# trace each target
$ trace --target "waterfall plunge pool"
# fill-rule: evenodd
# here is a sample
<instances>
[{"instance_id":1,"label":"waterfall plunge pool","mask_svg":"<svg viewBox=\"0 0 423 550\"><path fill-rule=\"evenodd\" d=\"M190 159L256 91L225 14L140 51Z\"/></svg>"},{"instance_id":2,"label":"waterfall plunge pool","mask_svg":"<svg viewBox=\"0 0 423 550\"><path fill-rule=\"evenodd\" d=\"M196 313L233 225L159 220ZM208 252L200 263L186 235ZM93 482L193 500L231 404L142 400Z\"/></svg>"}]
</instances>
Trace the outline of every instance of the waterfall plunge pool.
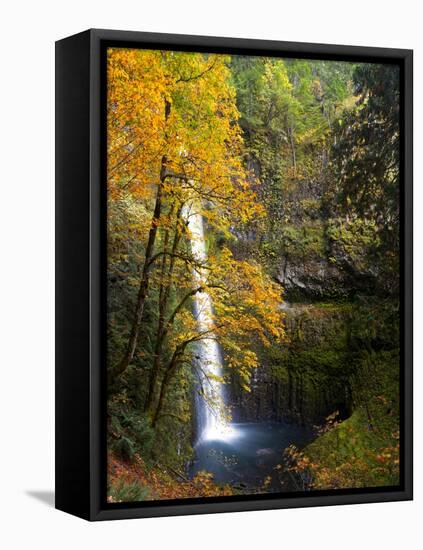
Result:
<instances>
[{"instance_id":1,"label":"waterfall plunge pool","mask_svg":"<svg viewBox=\"0 0 423 550\"><path fill-rule=\"evenodd\" d=\"M228 425L229 430L227 434L217 434L215 439L212 432L199 440L195 448L196 456L190 468L190 477L201 471L206 471L212 473L216 482L228 484L244 492L268 492L275 491L279 492L296 490L293 480L288 474L275 469L278 465L283 463L283 451L291 444L301 448L313 439L313 433L311 429L294 424L279 422L262 422L258 423L235 423ZM270 483L263 489L264 480L270 476Z\"/></svg>"}]
</instances>

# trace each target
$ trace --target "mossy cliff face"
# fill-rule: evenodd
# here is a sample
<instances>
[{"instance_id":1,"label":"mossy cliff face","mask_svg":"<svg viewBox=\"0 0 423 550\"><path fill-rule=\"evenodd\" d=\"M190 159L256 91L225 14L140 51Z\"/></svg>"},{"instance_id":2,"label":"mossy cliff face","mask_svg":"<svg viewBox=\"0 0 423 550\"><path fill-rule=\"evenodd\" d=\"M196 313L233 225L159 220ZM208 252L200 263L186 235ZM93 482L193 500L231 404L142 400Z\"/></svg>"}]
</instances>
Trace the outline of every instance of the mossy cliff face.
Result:
<instances>
[{"instance_id":1,"label":"mossy cliff face","mask_svg":"<svg viewBox=\"0 0 423 550\"><path fill-rule=\"evenodd\" d=\"M357 293L372 294L376 292L380 269L374 262L375 248L378 238L374 224L359 218L345 220L334 217L325 219L320 211L313 214L313 210L306 205L315 201L312 194L307 201L300 201L296 207L298 218L280 229L280 246L273 261L273 270L276 278L282 285L289 300L300 302L304 300L351 300Z\"/></svg>"},{"instance_id":2,"label":"mossy cliff face","mask_svg":"<svg viewBox=\"0 0 423 550\"><path fill-rule=\"evenodd\" d=\"M238 421L283 420L314 426L315 440L297 455L301 460L293 471L299 482L316 489L394 485L399 482L399 347L398 304L392 299L378 300L367 297L358 297L352 302L339 303L333 302L306 304L292 304L286 308L286 321L287 341L282 346L258 350L262 365L255 372L250 394L241 390L235 379L233 385L232 402L234 419Z\"/></svg>"},{"instance_id":3,"label":"mossy cliff face","mask_svg":"<svg viewBox=\"0 0 423 550\"><path fill-rule=\"evenodd\" d=\"M384 335L388 327L397 327L395 279L386 275L386 258L380 251L381 236L374 222L356 214L346 217L339 216L335 208L328 208L326 189L327 183L322 179L304 179L284 189L284 200L278 202L265 238L259 239L256 234L242 235L231 245L236 255L242 258L255 257L266 265L273 278L279 282L283 291L287 341L280 345L257 349L261 364L253 375L250 393L243 391L235 378L230 381L234 421L286 420L310 425L323 423L326 416L338 410L344 420L354 412L353 386L357 384L357 372L361 363L361 350L365 352L398 347L397 335Z\"/></svg>"},{"instance_id":4,"label":"mossy cliff face","mask_svg":"<svg viewBox=\"0 0 423 550\"><path fill-rule=\"evenodd\" d=\"M333 410L339 410L343 416L348 416L351 408L351 394L350 381L351 367L348 355L350 332L351 306L347 304L316 303L314 304L292 304L286 307L286 321L287 341L281 346L259 350L261 365L254 373L251 385L251 392L242 391L236 380L233 381L232 406L234 419L238 421L283 420L299 422L306 424L319 423Z\"/></svg>"}]
</instances>

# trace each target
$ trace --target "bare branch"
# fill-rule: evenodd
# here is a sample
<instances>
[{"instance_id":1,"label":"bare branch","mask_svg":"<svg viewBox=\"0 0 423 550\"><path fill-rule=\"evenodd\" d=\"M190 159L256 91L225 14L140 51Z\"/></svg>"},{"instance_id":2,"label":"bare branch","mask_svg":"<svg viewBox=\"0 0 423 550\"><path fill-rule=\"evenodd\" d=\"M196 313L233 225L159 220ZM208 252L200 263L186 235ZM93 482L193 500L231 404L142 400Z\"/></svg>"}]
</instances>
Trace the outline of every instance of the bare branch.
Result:
<instances>
[{"instance_id":1,"label":"bare branch","mask_svg":"<svg viewBox=\"0 0 423 550\"><path fill-rule=\"evenodd\" d=\"M198 75L191 75L188 77L181 77L175 81L177 83L183 82L186 83L200 78L213 69L216 64L216 59L215 59L212 64L203 71L202 72L197 74Z\"/></svg>"}]
</instances>

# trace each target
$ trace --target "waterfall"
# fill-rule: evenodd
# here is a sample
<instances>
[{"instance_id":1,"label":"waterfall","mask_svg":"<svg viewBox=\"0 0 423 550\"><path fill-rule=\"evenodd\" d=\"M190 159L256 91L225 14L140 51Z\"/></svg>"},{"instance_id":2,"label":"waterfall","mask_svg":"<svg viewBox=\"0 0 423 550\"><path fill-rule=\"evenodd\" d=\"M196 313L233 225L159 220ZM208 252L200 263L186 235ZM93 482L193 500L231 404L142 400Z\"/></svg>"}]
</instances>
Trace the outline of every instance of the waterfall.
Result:
<instances>
[{"instance_id":1,"label":"waterfall","mask_svg":"<svg viewBox=\"0 0 423 550\"><path fill-rule=\"evenodd\" d=\"M208 337L198 342L197 355L198 366L200 373L200 379L203 390L203 395L199 395L196 400L199 432L199 441L213 439L227 440L231 439L236 435L236 431L225 418L225 394L223 385L221 381L222 371L222 360L219 345L213 335L213 307L212 300L208 292L197 292L194 298L194 311L198 326L199 332L209 332ZM193 206L190 210L186 210L184 214L191 236L191 249L194 259L202 266L206 264L207 258L206 245L204 235L203 219L200 213L193 211ZM199 267L192 270L196 283L200 286L205 283L207 276L207 270Z\"/></svg>"}]
</instances>

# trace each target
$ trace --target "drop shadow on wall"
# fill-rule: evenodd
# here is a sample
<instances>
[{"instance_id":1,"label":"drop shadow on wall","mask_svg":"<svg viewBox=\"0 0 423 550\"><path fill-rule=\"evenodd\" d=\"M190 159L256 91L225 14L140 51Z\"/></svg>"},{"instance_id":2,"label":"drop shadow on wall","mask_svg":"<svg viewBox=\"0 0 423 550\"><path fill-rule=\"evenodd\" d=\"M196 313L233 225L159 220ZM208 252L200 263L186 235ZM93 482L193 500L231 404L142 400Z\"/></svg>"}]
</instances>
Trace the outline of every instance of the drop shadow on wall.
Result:
<instances>
[{"instance_id":1,"label":"drop shadow on wall","mask_svg":"<svg viewBox=\"0 0 423 550\"><path fill-rule=\"evenodd\" d=\"M31 497L41 502L47 506L52 507L54 507L55 503L55 492L51 490L29 490L25 491L26 495Z\"/></svg>"}]
</instances>

